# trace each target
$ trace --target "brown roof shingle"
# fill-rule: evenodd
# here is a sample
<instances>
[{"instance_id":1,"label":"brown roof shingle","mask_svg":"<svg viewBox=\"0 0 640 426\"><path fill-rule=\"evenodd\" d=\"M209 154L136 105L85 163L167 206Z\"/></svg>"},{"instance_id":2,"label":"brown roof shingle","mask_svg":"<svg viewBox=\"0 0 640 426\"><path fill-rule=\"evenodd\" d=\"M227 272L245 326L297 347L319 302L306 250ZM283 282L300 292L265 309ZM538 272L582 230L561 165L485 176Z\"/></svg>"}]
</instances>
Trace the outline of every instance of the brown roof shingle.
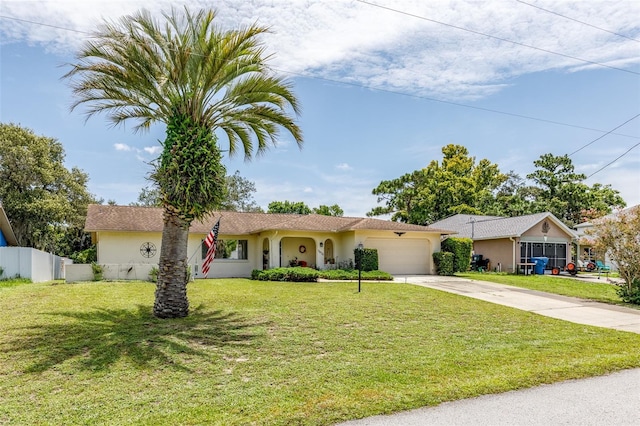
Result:
<instances>
[{"instance_id":1,"label":"brown roof shingle","mask_svg":"<svg viewBox=\"0 0 640 426\"><path fill-rule=\"evenodd\" d=\"M201 222L193 221L189 232L206 234L220 217L220 233L227 235L246 235L271 230L310 231L323 232L341 232L355 230L382 230L427 232L445 234L452 234L452 231L423 226L370 218L340 217L319 215L277 214L223 211L214 213ZM152 207L118 206L109 205L89 205L85 227L86 232L109 231L154 232L161 232L163 228L163 209Z\"/></svg>"}]
</instances>

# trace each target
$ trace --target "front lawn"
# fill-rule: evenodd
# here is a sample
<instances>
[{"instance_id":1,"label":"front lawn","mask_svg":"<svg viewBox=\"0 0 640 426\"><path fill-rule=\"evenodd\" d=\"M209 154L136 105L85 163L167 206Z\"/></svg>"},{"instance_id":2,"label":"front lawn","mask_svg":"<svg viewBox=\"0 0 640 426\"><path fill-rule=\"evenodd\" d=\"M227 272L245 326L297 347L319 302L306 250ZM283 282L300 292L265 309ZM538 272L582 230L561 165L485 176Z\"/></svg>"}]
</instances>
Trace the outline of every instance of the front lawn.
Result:
<instances>
[{"instance_id":1,"label":"front lawn","mask_svg":"<svg viewBox=\"0 0 640 426\"><path fill-rule=\"evenodd\" d=\"M624 303L618 295L616 285L608 283L603 275L601 283L582 281L578 278L566 278L550 275L517 275L502 273L490 273L467 272L455 274L459 277L491 282L557 294L608 303L628 306L638 308L638 306Z\"/></svg>"},{"instance_id":2,"label":"front lawn","mask_svg":"<svg viewBox=\"0 0 640 426\"><path fill-rule=\"evenodd\" d=\"M0 424L113 424L324 425L346 420L563 380L602 374L626 368L640 367L640 335L574 324L417 286L392 283L364 283L360 294L355 283L279 283L232 279L224 280L199 280L188 285L193 314L181 320L156 320L152 315L154 284L140 282L59 284L30 284L0 289Z\"/></svg>"}]
</instances>

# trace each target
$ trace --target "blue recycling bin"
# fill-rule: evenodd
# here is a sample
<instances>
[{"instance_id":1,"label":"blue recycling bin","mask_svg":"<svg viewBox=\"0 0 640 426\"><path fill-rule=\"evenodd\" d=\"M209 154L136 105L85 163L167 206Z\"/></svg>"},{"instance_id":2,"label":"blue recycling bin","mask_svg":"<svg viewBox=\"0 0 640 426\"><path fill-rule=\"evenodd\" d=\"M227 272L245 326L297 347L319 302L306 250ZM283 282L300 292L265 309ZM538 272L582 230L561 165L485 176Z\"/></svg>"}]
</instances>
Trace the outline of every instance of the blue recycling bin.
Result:
<instances>
[{"instance_id":1,"label":"blue recycling bin","mask_svg":"<svg viewBox=\"0 0 640 426\"><path fill-rule=\"evenodd\" d=\"M535 264L534 269L535 274L539 274L543 276L545 268L550 258L546 257L531 257L531 261L536 263Z\"/></svg>"}]
</instances>

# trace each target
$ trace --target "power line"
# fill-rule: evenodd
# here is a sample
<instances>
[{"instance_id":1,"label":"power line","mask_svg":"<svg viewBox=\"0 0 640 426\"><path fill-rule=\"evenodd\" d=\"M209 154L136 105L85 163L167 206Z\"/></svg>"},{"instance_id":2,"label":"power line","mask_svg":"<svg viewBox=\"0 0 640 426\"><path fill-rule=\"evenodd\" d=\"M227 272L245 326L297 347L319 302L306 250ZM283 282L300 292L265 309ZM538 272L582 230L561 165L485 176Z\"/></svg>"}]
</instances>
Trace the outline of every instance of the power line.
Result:
<instances>
[{"instance_id":1,"label":"power line","mask_svg":"<svg viewBox=\"0 0 640 426\"><path fill-rule=\"evenodd\" d=\"M83 34L90 35L91 33L79 30L67 28L49 24L38 22L22 19L8 16L4 15L0 15L0 18L2 18L31 24L36 25L48 27L56 29L74 32Z\"/></svg>"},{"instance_id":2,"label":"power line","mask_svg":"<svg viewBox=\"0 0 640 426\"><path fill-rule=\"evenodd\" d=\"M596 132L605 133L603 136L611 133L616 129L606 132L603 130L567 123L520 114L483 107L476 106L424 96L368 86L357 83L340 81L316 76L312 76L285 70L273 68L276 71L311 79L349 86L351 86L375 91L425 100L471 109L535 121ZM74 29L56 26L48 24L11 17L4 15L0 15L0 18L10 19L35 25L45 26L68 31L84 34L90 34L92 33ZM640 137L631 135L620 134L615 135L636 139L640 139Z\"/></svg>"},{"instance_id":3,"label":"power line","mask_svg":"<svg viewBox=\"0 0 640 426\"><path fill-rule=\"evenodd\" d=\"M548 13L553 14L572 21L594 28L607 33L611 34L634 41L640 42L640 40L612 31L605 29L583 21L573 18L567 16L541 7L521 0L514 0L523 4L543 11Z\"/></svg>"},{"instance_id":4,"label":"power line","mask_svg":"<svg viewBox=\"0 0 640 426\"><path fill-rule=\"evenodd\" d=\"M380 88L362 85L358 83L348 82L315 76L310 76L300 73L274 68L274 70L284 73L295 75L306 78L360 88L386 93L403 96L451 105L471 109L498 114L525 119L579 129L592 131L609 134L613 131L609 132L599 129L567 123L531 116L504 111L483 107L476 106L450 101L443 100L426 96L401 92ZM640 140L640 136L636 136L624 134L614 133L616 135Z\"/></svg>"},{"instance_id":5,"label":"power line","mask_svg":"<svg viewBox=\"0 0 640 426\"><path fill-rule=\"evenodd\" d=\"M635 116L628 120L611 130L605 133L599 137L588 143L577 150L567 155L569 156L569 157L587 147L597 141L601 139L610 134L619 128L625 125L631 121L639 117L640 115L640 114L635 115Z\"/></svg>"},{"instance_id":6,"label":"power line","mask_svg":"<svg viewBox=\"0 0 640 426\"><path fill-rule=\"evenodd\" d=\"M411 17L445 26L463 31L509 43L528 48L563 57L586 63L632 74L640 75L640 72L616 67L602 63L588 60L538 47L496 36L488 34L436 20L422 16L385 6L363 0L356 0L356 1L364 4Z\"/></svg>"},{"instance_id":7,"label":"power line","mask_svg":"<svg viewBox=\"0 0 640 426\"><path fill-rule=\"evenodd\" d=\"M603 170L617 161L621 158L628 154L630 151L639 146L640 146L640 142L630 148L624 153L612 161L588 176L587 178L589 178L593 176Z\"/></svg>"}]
</instances>

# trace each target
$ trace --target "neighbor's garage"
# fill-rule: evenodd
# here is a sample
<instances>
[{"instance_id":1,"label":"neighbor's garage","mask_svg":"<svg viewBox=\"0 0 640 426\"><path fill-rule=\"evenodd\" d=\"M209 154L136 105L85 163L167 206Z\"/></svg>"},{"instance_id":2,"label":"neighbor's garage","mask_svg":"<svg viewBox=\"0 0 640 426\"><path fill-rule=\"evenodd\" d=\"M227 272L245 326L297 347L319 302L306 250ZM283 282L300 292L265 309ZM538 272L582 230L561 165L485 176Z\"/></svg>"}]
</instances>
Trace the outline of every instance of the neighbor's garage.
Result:
<instances>
[{"instance_id":1,"label":"neighbor's garage","mask_svg":"<svg viewBox=\"0 0 640 426\"><path fill-rule=\"evenodd\" d=\"M365 248L377 249L379 260L379 269L392 274L430 274L430 255L431 252L429 240L423 239L406 239L396 238L392 239L376 238L368 238L364 244Z\"/></svg>"}]
</instances>

